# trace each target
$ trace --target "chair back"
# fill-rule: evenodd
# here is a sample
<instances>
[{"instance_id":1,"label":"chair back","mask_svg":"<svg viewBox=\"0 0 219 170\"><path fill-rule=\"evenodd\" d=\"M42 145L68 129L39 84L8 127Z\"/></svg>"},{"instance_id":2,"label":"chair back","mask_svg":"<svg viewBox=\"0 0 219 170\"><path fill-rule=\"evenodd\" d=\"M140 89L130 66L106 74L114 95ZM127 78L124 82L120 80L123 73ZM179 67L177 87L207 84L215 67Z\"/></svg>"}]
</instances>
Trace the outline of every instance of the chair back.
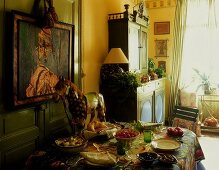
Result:
<instances>
[{"instance_id":1,"label":"chair back","mask_svg":"<svg viewBox=\"0 0 219 170\"><path fill-rule=\"evenodd\" d=\"M174 117L172 118L178 118L187 120L191 121L196 122L199 112L200 111L196 108L187 107L181 106L175 106L172 116Z\"/></svg>"}]
</instances>

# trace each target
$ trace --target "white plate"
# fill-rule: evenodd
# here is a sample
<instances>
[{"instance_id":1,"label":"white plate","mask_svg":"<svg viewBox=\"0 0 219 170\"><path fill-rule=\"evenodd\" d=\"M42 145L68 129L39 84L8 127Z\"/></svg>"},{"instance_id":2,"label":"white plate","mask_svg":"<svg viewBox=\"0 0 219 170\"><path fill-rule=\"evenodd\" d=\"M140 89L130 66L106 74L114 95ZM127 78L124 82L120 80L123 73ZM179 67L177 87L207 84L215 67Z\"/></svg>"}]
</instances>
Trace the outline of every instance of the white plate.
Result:
<instances>
[{"instance_id":1,"label":"white plate","mask_svg":"<svg viewBox=\"0 0 219 170\"><path fill-rule=\"evenodd\" d=\"M152 145L154 149L157 149L163 151L174 151L178 149L181 145L181 143L175 140L171 139L160 139L152 141Z\"/></svg>"}]
</instances>

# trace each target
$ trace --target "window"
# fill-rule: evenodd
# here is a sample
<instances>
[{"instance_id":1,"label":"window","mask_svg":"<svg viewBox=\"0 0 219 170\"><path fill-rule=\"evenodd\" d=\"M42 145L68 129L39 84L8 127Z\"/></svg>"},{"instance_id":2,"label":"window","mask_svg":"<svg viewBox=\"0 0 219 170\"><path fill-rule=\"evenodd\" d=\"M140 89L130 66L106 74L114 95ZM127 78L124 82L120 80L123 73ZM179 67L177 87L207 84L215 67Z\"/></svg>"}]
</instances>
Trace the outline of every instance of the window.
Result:
<instances>
[{"instance_id":1,"label":"window","mask_svg":"<svg viewBox=\"0 0 219 170\"><path fill-rule=\"evenodd\" d=\"M183 44L182 71L181 69L181 87L190 85L189 86L191 90L197 90L197 75L193 69L196 69L205 74L210 76L210 81L216 88L219 84L219 1L201 0L188 0L187 16L186 29Z\"/></svg>"}]
</instances>

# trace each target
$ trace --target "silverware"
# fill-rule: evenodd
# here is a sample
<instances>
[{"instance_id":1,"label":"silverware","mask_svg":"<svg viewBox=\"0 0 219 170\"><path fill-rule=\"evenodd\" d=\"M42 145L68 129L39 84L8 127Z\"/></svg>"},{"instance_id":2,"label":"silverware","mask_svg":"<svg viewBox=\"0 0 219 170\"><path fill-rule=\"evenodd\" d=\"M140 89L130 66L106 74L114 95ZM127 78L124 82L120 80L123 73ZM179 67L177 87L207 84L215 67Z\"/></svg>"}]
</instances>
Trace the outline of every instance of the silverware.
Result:
<instances>
[{"instance_id":1,"label":"silverware","mask_svg":"<svg viewBox=\"0 0 219 170\"><path fill-rule=\"evenodd\" d=\"M123 170L128 167L131 163L133 161L128 161L122 168Z\"/></svg>"},{"instance_id":2,"label":"silverware","mask_svg":"<svg viewBox=\"0 0 219 170\"><path fill-rule=\"evenodd\" d=\"M79 156L80 157L74 157L76 158L73 157L67 160L66 163L68 166L73 167L77 166L78 163L82 160L84 160L84 158Z\"/></svg>"}]
</instances>

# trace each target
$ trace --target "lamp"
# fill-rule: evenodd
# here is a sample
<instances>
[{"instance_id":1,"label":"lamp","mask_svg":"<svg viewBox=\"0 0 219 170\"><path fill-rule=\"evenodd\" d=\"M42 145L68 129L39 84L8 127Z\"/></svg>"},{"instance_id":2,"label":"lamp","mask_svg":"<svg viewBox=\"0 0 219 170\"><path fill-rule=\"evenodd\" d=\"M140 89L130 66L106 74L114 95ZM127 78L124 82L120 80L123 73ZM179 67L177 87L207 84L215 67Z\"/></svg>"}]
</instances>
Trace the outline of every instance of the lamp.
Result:
<instances>
[{"instance_id":1,"label":"lamp","mask_svg":"<svg viewBox=\"0 0 219 170\"><path fill-rule=\"evenodd\" d=\"M101 79L102 83L106 81L104 80L108 80L108 78L114 74L119 73L120 73L124 72L122 68L118 65L121 64L128 64L129 62L125 55L121 49L122 48L111 48L111 49L104 61L103 66L101 68Z\"/></svg>"},{"instance_id":2,"label":"lamp","mask_svg":"<svg viewBox=\"0 0 219 170\"><path fill-rule=\"evenodd\" d=\"M111 48L111 49L106 58L104 61L104 64L124 64L128 63L128 61L126 57L121 49L122 48Z\"/></svg>"}]
</instances>

